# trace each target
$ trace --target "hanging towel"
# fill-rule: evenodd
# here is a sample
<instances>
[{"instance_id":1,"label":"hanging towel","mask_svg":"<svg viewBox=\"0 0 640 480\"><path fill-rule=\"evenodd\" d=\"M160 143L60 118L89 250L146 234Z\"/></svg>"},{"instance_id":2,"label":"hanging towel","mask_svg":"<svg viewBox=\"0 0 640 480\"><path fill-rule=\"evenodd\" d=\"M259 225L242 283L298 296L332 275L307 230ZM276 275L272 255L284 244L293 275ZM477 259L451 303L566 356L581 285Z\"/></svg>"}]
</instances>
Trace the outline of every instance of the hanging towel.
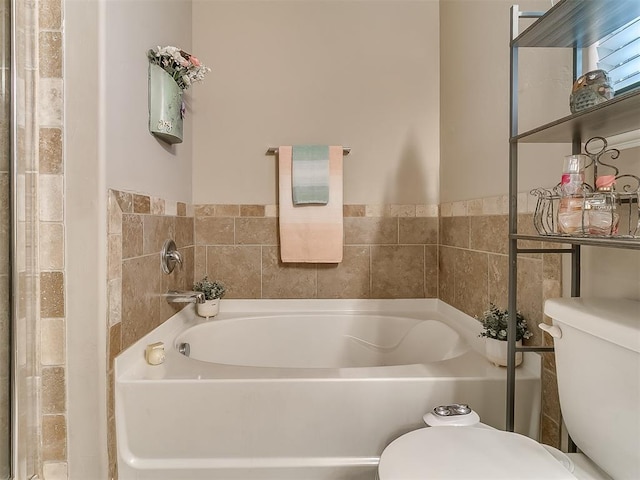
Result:
<instances>
[{"instance_id":1,"label":"hanging towel","mask_svg":"<svg viewBox=\"0 0 640 480\"><path fill-rule=\"evenodd\" d=\"M324 145L297 145L292 147L292 196L294 205L313 204L327 205L329 198L329 147Z\"/></svg>"},{"instance_id":2,"label":"hanging towel","mask_svg":"<svg viewBox=\"0 0 640 480\"><path fill-rule=\"evenodd\" d=\"M279 220L281 261L287 263L337 263L342 261L343 251L343 183L342 176L343 150L342 146L328 146L329 169L328 198L326 205L308 204L294 205L292 190L292 168L293 146L280 146L278 150L279 166Z\"/></svg>"}]
</instances>

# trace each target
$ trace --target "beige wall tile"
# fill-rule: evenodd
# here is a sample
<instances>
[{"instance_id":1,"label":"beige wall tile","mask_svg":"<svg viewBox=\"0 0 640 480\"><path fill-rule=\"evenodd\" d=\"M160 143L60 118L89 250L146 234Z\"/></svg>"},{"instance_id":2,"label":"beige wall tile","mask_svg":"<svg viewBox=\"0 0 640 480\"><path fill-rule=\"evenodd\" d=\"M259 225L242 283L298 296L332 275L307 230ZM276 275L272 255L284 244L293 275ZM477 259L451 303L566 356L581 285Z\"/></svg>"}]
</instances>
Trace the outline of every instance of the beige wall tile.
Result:
<instances>
[{"instance_id":1,"label":"beige wall tile","mask_svg":"<svg viewBox=\"0 0 640 480\"><path fill-rule=\"evenodd\" d=\"M40 268L44 270L62 270L64 267L64 231L62 223L40 223L39 230L39 252Z\"/></svg>"},{"instance_id":2,"label":"beige wall tile","mask_svg":"<svg viewBox=\"0 0 640 480\"><path fill-rule=\"evenodd\" d=\"M268 217L278 217L279 214L279 210L278 205L265 205L265 216Z\"/></svg>"},{"instance_id":3,"label":"beige wall tile","mask_svg":"<svg viewBox=\"0 0 640 480\"><path fill-rule=\"evenodd\" d=\"M452 305L470 316L476 316L481 315L488 305L488 288L487 284L488 268L488 255L485 253L466 250L462 250L457 252L455 260L455 303Z\"/></svg>"},{"instance_id":4,"label":"beige wall tile","mask_svg":"<svg viewBox=\"0 0 640 480\"><path fill-rule=\"evenodd\" d=\"M420 246L371 246L371 298L424 298L424 248Z\"/></svg>"},{"instance_id":5,"label":"beige wall tile","mask_svg":"<svg viewBox=\"0 0 640 480\"><path fill-rule=\"evenodd\" d=\"M109 328L109 344L107 346L109 353L108 362L108 369L113 369L113 362L118 354L122 351L122 323L117 323Z\"/></svg>"},{"instance_id":6,"label":"beige wall tile","mask_svg":"<svg viewBox=\"0 0 640 480\"><path fill-rule=\"evenodd\" d=\"M277 219L264 217L258 218L247 217L243 218L235 218L235 244L242 244L265 245L278 245L278 224Z\"/></svg>"},{"instance_id":7,"label":"beige wall tile","mask_svg":"<svg viewBox=\"0 0 640 480\"><path fill-rule=\"evenodd\" d=\"M39 0L38 5L38 16L39 28L53 30L62 28L62 0Z\"/></svg>"},{"instance_id":8,"label":"beige wall tile","mask_svg":"<svg viewBox=\"0 0 640 480\"><path fill-rule=\"evenodd\" d=\"M279 252L277 247L266 246L262 248L262 298L316 298L317 287L316 264L291 263L282 263L279 259Z\"/></svg>"},{"instance_id":9,"label":"beige wall tile","mask_svg":"<svg viewBox=\"0 0 640 480\"><path fill-rule=\"evenodd\" d=\"M161 283L161 272L157 254L123 260L122 269L122 348L126 348L157 326L160 322L160 304L162 300Z\"/></svg>"},{"instance_id":10,"label":"beige wall tile","mask_svg":"<svg viewBox=\"0 0 640 480\"><path fill-rule=\"evenodd\" d=\"M438 205L416 205L416 217L432 217L437 218L439 209L438 210Z\"/></svg>"},{"instance_id":11,"label":"beige wall tile","mask_svg":"<svg viewBox=\"0 0 640 480\"><path fill-rule=\"evenodd\" d=\"M64 365L66 360L65 333L65 320L60 318L42 318L40 329L40 353L42 365Z\"/></svg>"},{"instance_id":12,"label":"beige wall tile","mask_svg":"<svg viewBox=\"0 0 640 480\"><path fill-rule=\"evenodd\" d=\"M265 205L240 205L240 216L245 217L265 217Z\"/></svg>"},{"instance_id":13,"label":"beige wall tile","mask_svg":"<svg viewBox=\"0 0 640 480\"><path fill-rule=\"evenodd\" d=\"M179 216L183 217L188 215L188 207L186 203L181 202L177 202L176 205L176 215Z\"/></svg>"},{"instance_id":14,"label":"beige wall tile","mask_svg":"<svg viewBox=\"0 0 640 480\"><path fill-rule=\"evenodd\" d=\"M38 190L40 221L47 222L60 222L64 221L63 199L63 175L39 175Z\"/></svg>"},{"instance_id":15,"label":"beige wall tile","mask_svg":"<svg viewBox=\"0 0 640 480\"><path fill-rule=\"evenodd\" d=\"M122 234L122 211L118 203L116 195L113 190L109 190L108 195L108 234Z\"/></svg>"},{"instance_id":16,"label":"beige wall tile","mask_svg":"<svg viewBox=\"0 0 640 480\"><path fill-rule=\"evenodd\" d=\"M415 217L416 211L415 205L387 205L385 211L385 216L392 217Z\"/></svg>"},{"instance_id":17,"label":"beige wall tile","mask_svg":"<svg viewBox=\"0 0 640 480\"><path fill-rule=\"evenodd\" d=\"M66 423L66 419L64 415L43 415L42 420L42 439L43 443L42 454L42 459L44 462L51 461L65 461L67 454L67 445L66 440L67 434Z\"/></svg>"},{"instance_id":18,"label":"beige wall tile","mask_svg":"<svg viewBox=\"0 0 640 480\"><path fill-rule=\"evenodd\" d=\"M548 415L542 414L541 418L540 433L540 442L544 444L552 446L556 448L560 448L560 426L551 419Z\"/></svg>"},{"instance_id":19,"label":"beige wall tile","mask_svg":"<svg viewBox=\"0 0 640 480\"><path fill-rule=\"evenodd\" d=\"M175 239L175 217L171 216L142 215L143 229L143 255L153 254L161 252L165 241L169 239Z\"/></svg>"},{"instance_id":20,"label":"beige wall tile","mask_svg":"<svg viewBox=\"0 0 640 480\"><path fill-rule=\"evenodd\" d=\"M489 271L488 282L488 292L489 302L492 303L502 309L506 309L508 302L508 269L509 267L508 256L504 255L496 255L490 254L488 257L488 267Z\"/></svg>"},{"instance_id":21,"label":"beige wall tile","mask_svg":"<svg viewBox=\"0 0 640 480\"><path fill-rule=\"evenodd\" d=\"M64 280L64 276L63 272L41 272L40 277L40 313L42 317L64 317L65 313Z\"/></svg>"},{"instance_id":22,"label":"beige wall tile","mask_svg":"<svg viewBox=\"0 0 640 480\"><path fill-rule=\"evenodd\" d=\"M107 287L108 309L108 321L109 327L121 322L122 292L122 278L120 277L109 281Z\"/></svg>"},{"instance_id":23,"label":"beige wall tile","mask_svg":"<svg viewBox=\"0 0 640 480\"><path fill-rule=\"evenodd\" d=\"M469 217L469 226L470 232L469 237L470 245L470 249L503 254L508 253L508 218L503 215L486 215L482 216L473 216Z\"/></svg>"},{"instance_id":24,"label":"beige wall tile","mask_svg":"<svg viewBox=\"0 0 640 480\"><path fill-rule=\"evenodd\" d=\"M38 82L38 100L39 104L38 113L38 122L40 126L47 127L63 127L63 95L64 91L62 78L40 78Z\"/></svg>"},{"instance_id":25,"label":"beige wall tile","mask_svg":"<svg viewBox=\"0 0 640 480\"><path fill-rule=\"evenodd\" d=\"M343 205L343 217L362 217L366 215L366 205Z\"/></svg>"},{"instance_id":26,"label":"beige wall tile","mask_svg":"<svg viewBox=\"0 0 640 480\"><path fill-rule=\"evenodd\" d=\"M548 416L557 424L561 424L561 412L556 375L546 369L543 370L541 379L542 385L542 398L543 403L542 407L544 414Z\"/></svg>"},{"instance_id":27,"label":"beige wall tile","mask_svg":"<svg viewBox=\"0 0 640 480\"><path fill-rule=\"evenodd\" d=\"M132 197L133 212L141 214L151 214L151 200L149 196L145 195L133 194Z\"/></svg>"},{"instance_id":28,"label":"beige wall tile","mask_svg":"<svg viewBox=\"0 0 640 480\"><path fill-rule=\"evenodd\" d=\"M153 215L164 215L165 213L165 200L161 198L153 197L151 197L151 202L150 213Z\"/></svg>"},{"instance_id":29,"label":"beige wall tile","mask_svg":"<svg viewBox=\"0 0 640 480\"><path fill-rule=\"evenodd\" d=\"M122 278L122 260L123 256L122 251L122 235L108 235L108 252L107 275L107 280L109 281Z\"/></svg>"},{"instance_id":30,"label":"beige wall tile","mask_svg":"<svg viewBox=\"0 0 640 480\"><path fill-rule=\"evenodd\" d=\"M195 246L194 249L195 253L194 268L194 280L196 281L204 277L207 273L207 246Z\"/></svg>"},{"instance_id":31,"label":"beige wall tile","mask_svg":"<svg viewBox=\"0 0 640 480\"><path fill-rule=\"evenodd\" d=\"M440 241L442 245L452 246L464 248L469 248L469 217L442 217L440 220Z\"/></svg>"},{"instance_id":32,"label":"beige wall tile","mask_svg":"<svg viewBox=\"0 0 640 480\"><path fill-rule=\"evenodd\" d=\"M62 40L62 33L57 31L41 31L39 34L39 73L41 77L53 77L58 78L62 77L62 65L63 61Z\"/></svg>"},{"instance_id":33,"label":"beige wall tile","mask_svg":"<svg viewBox=\"0 0 640 480\"><path fill-rule=\"evenodd\" d=\"M437 244L438 238L438 219L429 217L416 217L412 218L399 218L399 244Z\"/></svg>"},{"instance_id":34,"label":"beige wall tile","mask_svg":"<svg viewBox=\"0 0 640 480\"><path fill-rule=\"evenodd\" d=\"M467 210L467 202L465 201L460 201L456 202L453 202L452 205L452 211L451 209L452 216L457 217L463 217L468 215Z\"/></svg>"},{"instance_id":35,"label":"beige wall tile","mask_svg":"<svg viewBox=\"0 0 640 480\"><path fill-rule=\"evenodd\" d=\"M240 206L238 205L224 204L220 204L215 206L215 216L222 217L236 217L240 215Z\"/></svg>"},{"instance_id":36,"label":"beige wall tile","mask_svg":"<svg viewBox=\"0 0 640 480\"><path fill-rule=\"evenodd\" d=\"M180 216L175 218L175 240L178 247L180 248L194 245L194 217L182 217Z\"/></svg>"},{"instance_id":37,"label":"beige wall tile","mask_svg":"<svg viewBox=\"0 0 640 480\"><path fill-rule=\"evenodd\" d=\"M112 190L120 208L123 213L133 213L133 196L131 193L113 190Z\"/></svg>"},{"instance_id":38,"label":"beige wall tile","mask_svg":"<svg viewBox=\"0 0 640 480\"><path fill-rule=\"evenodd\" d=\"M234 228L234 218L203 217L195 217L195 245L229 245L234 244L235 237Z\"/></svg>"},{"instance_id":39,"label":"beige wall tile","mask_svg":"<svg viewBox=\"0 0 640 480\"><path fill-rule=\"evenodd\" d=\"M439 246L438 271L438 284L439 298L448 304L453 306L455 302L455 257L457 254L458 250L454 248L443 246Z\"/></svg>"},{"instance_id":40,"label":"beige wall tile","mask_svg":"<svg viewBox=\"0 0 640 480\"><path fill-rule=\"evenodd\" d=\"M343 261L338 264L318 264L317 269L317 298L370 298L370 246L345 246L343 252Z\"/></svg>"},{"instance_id":41,"label":"beige wall tile","mask_svg":"<svg viewBox=\"0 0 640 480\"><path fill-rule=\"evenodd\" d=\"M398 218L360 217L349 217L344 219L344 236L346 245L361 245L384 244L397 244L398 240Z\"/></svg>"},{"instance_id":42,"label":"beige wall tile","mask_svg":"<svg viewBox=\"0 0 640 480\"><path fill-rule=\"evenodd\" d=\"M131 214L122 214L122 258L124 259L141 256L143 252L143 223L141 215Z\"/></svg>"},{"instance_id":43,"label":"beige wall tile","mask_svg":"<svg viewBox=\"0 0 640 480\"><path fill-rule=\"evenodd\" d=\"M207 204L196 204L198 205L194 205L194 214L196 217L205 216L215 216L215 205Z\"/></svg>"},{"instance_id":44,"label":"beige wall tile","mask_svg":"<svg viewBox=\"0 0 640 480\"><path fill-rule=\"evenodd\" d=\"M261 298L262 283L261 279L262 247L258 246L208 246L206 250L206 272L210 278L222 282L228 290L224 298ZM199 247L198 253L202 254L204 247ZM195 278L201 278L200 274Z\"/></svg>"},{"instance_id":45,"label":"beige wall tile","mask_svg":"<svg viewBox=\"0 0 640 480\"><path fill-rule=\"evenodd\" d=\"M41 409L43 414L64 414L66 411L66 388L65 369L62 367L44 367L41 373L42 378L41 381L42 388L41 399Z\"/></svg>"},{"instance_id":46,"label":"beige wall tile","mask_svg":"<svg viewBox=\"0 0 640 480\"><path fill-rule=\"evenodd\" d=\"M68 466L66 462L48 462L43 464L43 480L68 480Z\"/></svg>"},{"instance_id":47,"label":"beige wall tile","mask_svg":"<svg viewBox=\"0 0 640 480\"><path fill-rule=\"evenodd\" d=\"M425 297L430 298L438 298L438 282L439 284L438 274L439 270L438 265L438 245L424 245L425 253Z\"/></svg>"},{"instance_id":48,"label":"beige wall tile","mask_svg":"<svg viewBox=\"0 0 640 480\"><path fill-rule=\"evenodd\" d=\"M39 132L39 173L44 174L63 174L62 156L63 148L62 129L58 128L41 128Z\"/></svg>"}]
</instances>

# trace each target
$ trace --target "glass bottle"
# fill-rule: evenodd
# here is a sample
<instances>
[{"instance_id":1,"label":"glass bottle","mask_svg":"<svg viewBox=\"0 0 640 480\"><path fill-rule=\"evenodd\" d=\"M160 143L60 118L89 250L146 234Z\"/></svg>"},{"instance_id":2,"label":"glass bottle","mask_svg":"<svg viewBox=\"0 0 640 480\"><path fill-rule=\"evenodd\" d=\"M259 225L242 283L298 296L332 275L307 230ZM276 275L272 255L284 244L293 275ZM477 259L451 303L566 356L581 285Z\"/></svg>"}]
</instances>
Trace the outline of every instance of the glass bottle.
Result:
<instances>
[{"instance_id":1,"label":"glass bottle","mask_svg":"<svg viewBox=\"0 0 640 480\"><path fill-rule=\"evenodd\" d=\"M584 196L584 172L587 156L582 154L567 155L564 160L564 164L560 190L560 200L558 210L558 229L559 233L570 234L579 234L584 232L583 218Z\"/></svg>"},{"instance_id":2,"label":"glass bottle","mask_svg":"<svg viewBox=\"0 0 640 480\"><path fill-rule=\"evenodd\" d=\"M615 185L615 175L605 175L596 178L596 192L586 197L584 206L585 212L585 219L588 226L588 233L592 235L606 236L618 234L619 215L616 204L614 191Z\"/></svg>"}]
</instances>

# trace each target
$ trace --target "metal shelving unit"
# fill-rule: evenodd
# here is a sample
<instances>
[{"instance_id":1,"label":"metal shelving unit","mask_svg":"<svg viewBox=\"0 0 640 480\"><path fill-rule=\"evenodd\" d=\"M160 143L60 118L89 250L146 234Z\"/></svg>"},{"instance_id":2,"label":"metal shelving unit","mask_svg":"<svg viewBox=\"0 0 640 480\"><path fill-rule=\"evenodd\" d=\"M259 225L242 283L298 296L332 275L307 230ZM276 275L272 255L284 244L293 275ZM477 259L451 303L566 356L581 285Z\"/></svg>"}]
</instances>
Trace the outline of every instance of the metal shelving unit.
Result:
<instances>
[{"instance_id":1,"label":"metal shelving unit","mask_svg":"<svg viewBox=\"0 0 640 480\"><path fill-rule=\"evenodd\" d=\"M582 50L640 15L640 0L562 0L546 12L521 12L516 4L511 9L510 78L509 191L509 288L508 311L517 312L517 258L520 253L565 253L571 255L571 296L580 296L580 249L582 245L632 249L640 249L640 239L521 235L517 233L518 159L518 144L523 143L572 143L572 153L581 153L582 140L594 136L608 136L640 129L640 89L633 90L604 103L525 132L518 132L518 48L541 47L571 48L573 52L573 75L576 80L582 73ZM515 405L515 356L518 351L533 351L538 352L553 351L553 347L515 347L516 320L513 314L508 328L507 406L506 419L506 430L514 431ZM545 243L564 244L568 247L531 249L519 248L519 240L533 240ZM535 22L520 34L518 33L520 20L536 18Z\"/></svg>"}]
</instances>

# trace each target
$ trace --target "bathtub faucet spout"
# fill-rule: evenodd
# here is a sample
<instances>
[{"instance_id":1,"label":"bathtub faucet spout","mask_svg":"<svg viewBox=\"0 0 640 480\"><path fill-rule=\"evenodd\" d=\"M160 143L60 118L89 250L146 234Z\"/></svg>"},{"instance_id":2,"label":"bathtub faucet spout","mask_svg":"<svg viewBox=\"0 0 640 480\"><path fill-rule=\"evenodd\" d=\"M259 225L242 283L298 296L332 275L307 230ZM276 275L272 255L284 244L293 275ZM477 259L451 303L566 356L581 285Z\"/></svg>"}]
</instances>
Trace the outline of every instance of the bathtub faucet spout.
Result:
<instances>
[{"instance_id":1,"label":"bathtub faucet spout","mask_svg":"<svg viewBox=\"0 0 640 480\"><path fill-rule=\"evenodd\" d=\"M188 303L205 304L205 296L203 292L189 291L169 291L163 295L169 303Z\"/></svg>"}]
</instances>

